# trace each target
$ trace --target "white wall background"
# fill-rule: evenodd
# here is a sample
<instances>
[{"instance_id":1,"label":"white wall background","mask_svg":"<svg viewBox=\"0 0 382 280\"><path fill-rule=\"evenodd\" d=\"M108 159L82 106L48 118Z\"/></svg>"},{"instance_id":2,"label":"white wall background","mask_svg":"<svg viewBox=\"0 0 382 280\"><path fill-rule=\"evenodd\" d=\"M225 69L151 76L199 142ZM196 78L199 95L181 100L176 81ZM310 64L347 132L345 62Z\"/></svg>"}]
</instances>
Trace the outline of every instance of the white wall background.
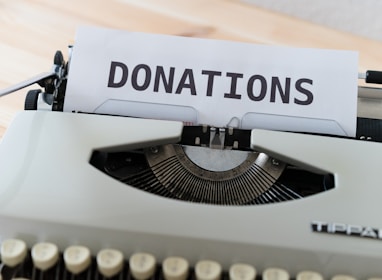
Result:
<instances>
[{"instance_id":1,"label":"white wall background","mask_svg":"<svg viewBox=\"0 0 382 280\"><path fill-rule=\"evenodd\" d=\"M284 13L296 17L344 31L363 36L377 40L382 41L382 1L378 0L321 0L317 1L309 0L242 0L257 6Z\"/></svg>"}]
</instances>

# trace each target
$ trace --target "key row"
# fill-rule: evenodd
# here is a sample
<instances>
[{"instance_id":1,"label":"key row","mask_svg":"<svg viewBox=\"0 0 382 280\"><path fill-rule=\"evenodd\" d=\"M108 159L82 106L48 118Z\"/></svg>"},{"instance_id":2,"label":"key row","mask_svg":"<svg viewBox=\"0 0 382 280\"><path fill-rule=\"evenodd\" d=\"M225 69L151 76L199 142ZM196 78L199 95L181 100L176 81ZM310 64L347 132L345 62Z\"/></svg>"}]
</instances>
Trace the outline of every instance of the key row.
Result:
<instances>
[{"instance_id":1,"label":"key row","mask_svg":"<svg viewBox=\"0 0 382 280\"><path fill-rule=\"evenodd\" d=\"M121 251L114 249L102 249L96 256L96 266L99 273L106 278L112 278L122 273L125 265L125 258ZM66 270L72 274L77 275L82 273L91 267L92 263L92 257L90 249L84 246L70 246L63 251L63 260ZM156 273L157 265L157 260L152 254L146 253L134 253L128 260L129 273L134 280L143 280L152 279ZM43 272L48 270L57 265L61 254L56 244L44 242L35 244L31 250L31 257L34 267ZM28 253L28 248L24 241L16 239L9 239L2 242L0 251L1 257L1 262L7 267L13 268L23 263ZM188 280L191 269L189 263L185 258L179 257L168 257L161 263L161 268L164 280ZM196 280L221 280L223 273L222 267L218 262L211 260L202 260L197 262L193 268L193 273ZM255 267L251 265L242 263L232 264L227 274L230 280L253 280L257 277L257 272ZM290 275L286 270L279 268L268 268L263 271L261 275L263 280L290 280ZM296 275L296 280L323 280L323 276L319 273L311 271L302 271ZM336 275L330 280L356 280L354 277L346 275ZM382 280L382 278L371 278L368 280ZM0 280L6 280L1 278L0 274Z\"/></svg>"}]
</instances>

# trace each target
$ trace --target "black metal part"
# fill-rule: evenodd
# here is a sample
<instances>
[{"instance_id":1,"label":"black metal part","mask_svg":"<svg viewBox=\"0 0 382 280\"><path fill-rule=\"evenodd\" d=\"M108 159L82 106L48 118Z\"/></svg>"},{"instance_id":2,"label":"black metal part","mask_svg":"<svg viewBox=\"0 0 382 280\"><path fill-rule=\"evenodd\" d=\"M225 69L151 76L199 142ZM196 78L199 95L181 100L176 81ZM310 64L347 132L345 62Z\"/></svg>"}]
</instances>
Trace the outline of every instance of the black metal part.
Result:
<instances>
[{"instance_id":1,"label":"black metal part","mask_svg":"<svg viewBox=\"0 0 382 280\"><path fill-rule=\"evenodd\" d=\"M24 110L37 110L38 104L38 99L41 92L42 92L41 89L37 89L28 91L26 96L24 106Z\"/></svg>"},{"instance_id":2,"label":"black metal part","mask_svg":"<svg viewBox=\"0 0 382 280\"><path fill-rule=\"evenodd\" d=\"M57 67L58 76L60 76L53 82L54 87L53 96L52 107L52 111L63 111L66 88L67 80L68 68L67 70L68 64L66 64L63 56L61 51L57 51L54 58L54 63Z\"/></svg>"},{"instance_id":3,"label":"black metal part","mask_svg":"<svg viewBox=\"0 0 382 280\"><path fill-rule=\"evenodd\" d=\"M61 51L56 51L53 61L54 64L52 73L48 75L42 76L42 78L31 82L36 83L42 87L44 91L40 89L30 90L27 94L25 102L24 110L37 110L38 108L37 102L40 93L44 102L52 106L52 111L63 111L64 101L66 88L67 78L67 65Z\"/></svg>"},{"instance_id":4,"label":"black metal part","mask_svg":"<svg viewBox=\"0 0 382 280\"><path fill-rule=\"evenodd\" d=\"M380 71L368 70L367 72L366 70L366 74L365 81L367 83L378 84L382 84L382 71Z\"/></svg>"},{"instance_id":5,"label":"black metal part","mask_svg":"<svg viewBox=\"0 0 382 280\"><path fill-rule=\"evenodd\" d=\"M356 138L362 140L372 141L375 142L382 142L382 120L378 119L362 118L357 118L357 129Z\"/></svg>"},{"instance_id":6,"label":"black metal part","mask_svg":"<svg viewBox=\"0 0 382 280\"><path fill-rule=\"evenodd\" d=\"M211 127L209 126L186 126L183 128L181 144L187 145L196 146L208 147L210 143ZM250 140L251 130L234 129L228 128L223 128L225 131L225 136L224 147L227 147L239 150L250 150ZM234 144L237 143L237 146Z\"/></svg>"},{"instance_id":7,"label":"black metal part","mask_svg":"<svg viewBox=\"0 0 382 280\"><path fill-rule=\"evenodd\" d=\"M63 66L65 62L64 59L62 52L58 50L59 51L56 51L54 58L54 65Z\"/></svg>"},{"instance_id":8,"label":"black metal part","mask_svg":"<svg viewBox=\"0 0 382 280\"><path fill-rule=\"evenodd\" d=\"M44 92L43 94L42 92L42 98L45 103L49 105L52 105L53 103L53 96L52 94L48 94Z\"/></svg>"}]
</instances>

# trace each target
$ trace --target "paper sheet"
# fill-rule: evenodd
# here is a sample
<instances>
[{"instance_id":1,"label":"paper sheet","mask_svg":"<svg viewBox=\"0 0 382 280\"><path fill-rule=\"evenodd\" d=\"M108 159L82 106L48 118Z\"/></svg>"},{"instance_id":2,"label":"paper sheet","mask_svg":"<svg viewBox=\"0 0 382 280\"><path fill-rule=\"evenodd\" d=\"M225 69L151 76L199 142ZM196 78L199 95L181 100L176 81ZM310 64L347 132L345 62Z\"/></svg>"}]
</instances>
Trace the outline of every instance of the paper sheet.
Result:
<instances>
[{"instance_id":1,"label":"paper sheet","mask_svg":"<svg viewBox=\"0 0 382 280\"><path fill-rule=\"evenodd\" d=\"M204 124L220 127L232 126L249 129L258 128L312 132L354 136L356 131L358 56L357 52L347 51L296 48L260 45L236 42L131 32L90 27L83 27L78 30L72 54L65 100L64 111L75 111L114 114L138 117L173 120L179 120L192 125Z\"/></svg>"}]
</instances>

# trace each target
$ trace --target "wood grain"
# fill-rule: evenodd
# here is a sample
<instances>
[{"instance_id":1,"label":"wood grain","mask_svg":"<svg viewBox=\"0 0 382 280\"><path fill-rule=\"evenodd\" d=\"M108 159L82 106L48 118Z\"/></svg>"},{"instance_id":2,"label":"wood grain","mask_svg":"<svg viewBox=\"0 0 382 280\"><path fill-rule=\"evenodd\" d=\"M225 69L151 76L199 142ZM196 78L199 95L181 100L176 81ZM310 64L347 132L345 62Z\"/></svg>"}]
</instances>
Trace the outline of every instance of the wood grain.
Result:
<instances>
[{"instance_id":1,"label":"wood grain","mask_svg":"<svg viewBox=\"0 0 382 280\"><path fill-rule=\"evenodd\" d=\"M65 55L68 44L73 44L77 27L83 25L91 25L135 31L232 40L264 44L333 49L347 49L359 51L359 70L382 69L382 42L375 41L327 28L280 14L270 12L236 0L65 0L22 0L14 1L0 0L0 88L6 87L50 69L55 51L61 49ZM15 114L23 108L24 97L27 89L0 99L0 138L9 125Z\"/></svg>"}]
</instances>

